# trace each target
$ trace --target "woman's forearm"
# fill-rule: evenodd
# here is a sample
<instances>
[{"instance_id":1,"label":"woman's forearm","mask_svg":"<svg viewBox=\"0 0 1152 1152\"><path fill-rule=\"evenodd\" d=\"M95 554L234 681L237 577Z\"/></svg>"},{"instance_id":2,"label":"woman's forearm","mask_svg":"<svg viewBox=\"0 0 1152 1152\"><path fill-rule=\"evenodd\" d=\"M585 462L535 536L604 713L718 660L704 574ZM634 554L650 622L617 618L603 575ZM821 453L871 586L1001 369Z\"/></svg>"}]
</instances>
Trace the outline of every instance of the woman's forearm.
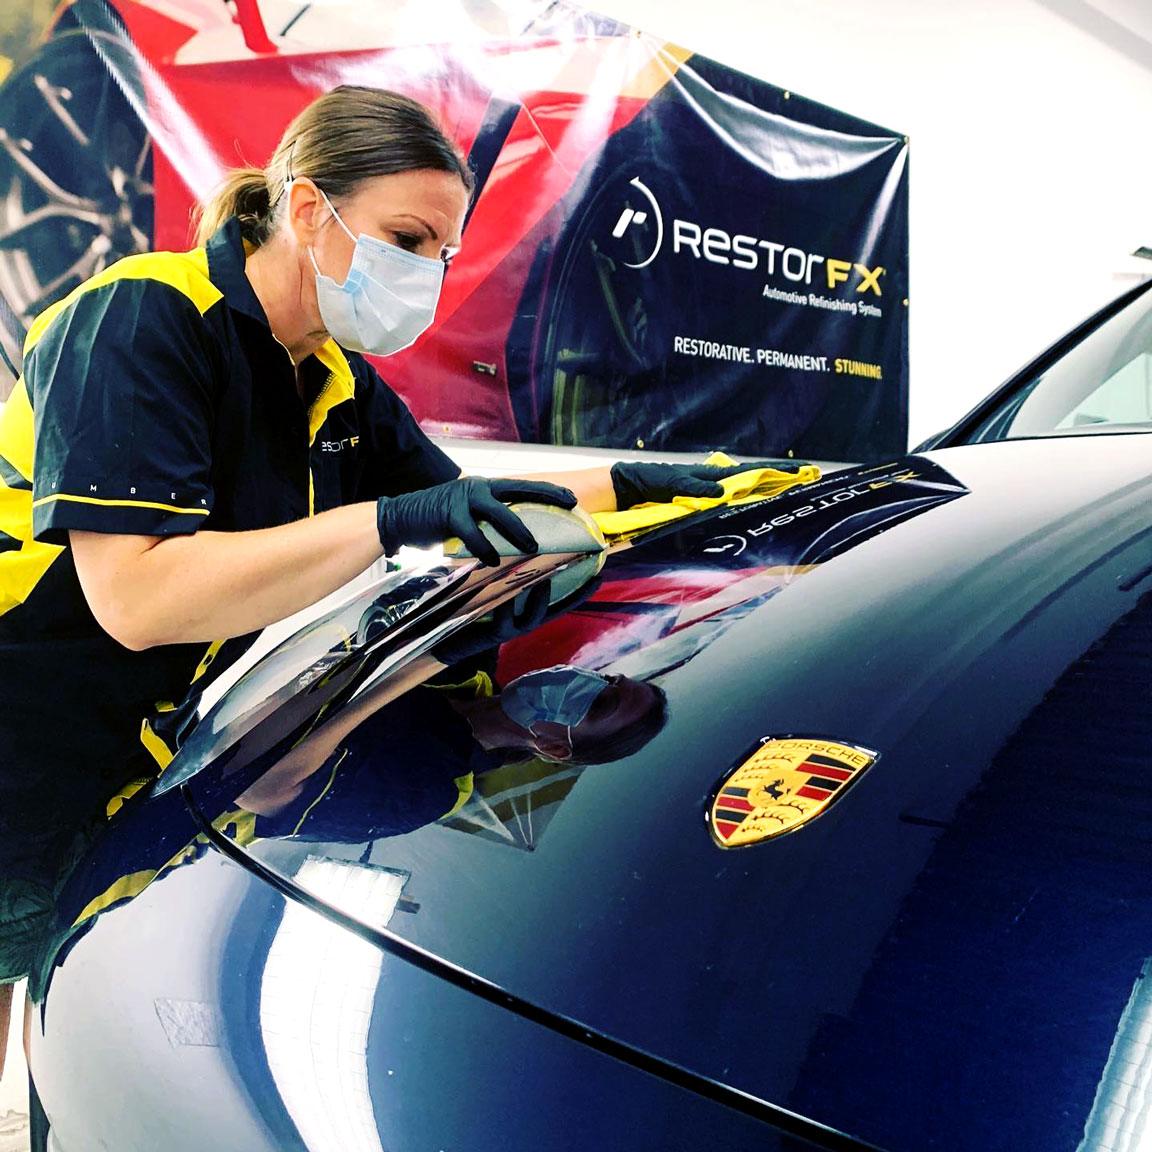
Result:
<instances>
[{"instance_id":1,"label":"woman's forearm","mask_svg":"<svg viewBox=\"0 0 1152 1152\"><path fill-rule=\"evenodd\" d=\"M524 474L519 478L549 482L569 489L576 495L580 505L589 513L617 511L616 498L609 467L598 466L561 472Z\"/></svg>"},{"instance_id":2,"label":"woman's forearm","mask_svg":"<svg viewBox=\"0 0 1152 1152\"><path fill-rule=\"evenodd\" d=\"M163 538L71 531L70 539L79 579L90 607L102 627L124 646L137 650L163 644L213 641L250 632L282 619L325 597L362 572L383 554L376 527L376 504L365 502L334 509L308 519L272 528L238 532L204 532Z\"/></svg>"}]
</instances>

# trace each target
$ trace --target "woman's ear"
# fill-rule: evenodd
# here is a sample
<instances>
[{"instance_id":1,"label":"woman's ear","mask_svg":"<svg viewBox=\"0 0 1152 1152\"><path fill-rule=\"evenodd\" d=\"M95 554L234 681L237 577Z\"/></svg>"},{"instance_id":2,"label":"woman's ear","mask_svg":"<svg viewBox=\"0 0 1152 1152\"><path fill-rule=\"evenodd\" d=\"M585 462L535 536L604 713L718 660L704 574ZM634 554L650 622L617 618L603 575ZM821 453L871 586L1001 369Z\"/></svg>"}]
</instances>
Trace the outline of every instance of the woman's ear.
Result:
<instances>
[{"instance_id":1,"label":"woman's ear","mask_svg":"<svg viewBox=\"0 0 1152 1152\"><path fill-rule=\"evenodd\" d=\"M566 726L549 722L538 722L531 733L532 744L543 758L559 762L570 760L573 753L569 732Z\"/></svg>"},{"instance_id":2,"label":"woman's ear","mask_svg":"<svg viewBox=\"0 0 1152 1152\"><path fill-rule=\"evenodd\" d=\"M330 218L331 212L328 206L315 183L306 177L296 177L286 190L288 201L288 222L298 245L305 248L313 245L317 233L326 220Z\"/></svg>"}]
</instances>

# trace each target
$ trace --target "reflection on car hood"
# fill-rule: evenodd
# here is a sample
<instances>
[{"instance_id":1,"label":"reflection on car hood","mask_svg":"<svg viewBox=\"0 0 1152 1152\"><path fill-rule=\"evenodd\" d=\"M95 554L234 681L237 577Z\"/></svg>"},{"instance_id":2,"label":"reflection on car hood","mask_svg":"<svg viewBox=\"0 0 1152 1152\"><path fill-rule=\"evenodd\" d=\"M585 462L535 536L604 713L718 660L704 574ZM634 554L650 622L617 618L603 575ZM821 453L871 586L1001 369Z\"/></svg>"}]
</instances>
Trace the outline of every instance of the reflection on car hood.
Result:
<instances>
[{"instance_id":1,"label":"reflection on car hood","mask_svg":"<svg viewBox=\"0 0 1152 1152\"><path fill-rule=\"evenodd\" d=\"M645 744L613 763L512 765L476 775L474 789L447 820L342 829L325 839L320 803L308 838L263 839L251 855L302 884L327 862L392 869L407 879L388 928L532 1001L744 1090L895 1151L1075 1148L1110 1103L1113 1043L1142 1009L1140 978L1152 941L1152 850L1143 777L1152 766L1148 662L1152 647L1152 473L1146 444L1136 437L965 446L827 478L818 489L685 522L613 555L591 601L502 650L497 682L563 662L657 682L667 695L667 723ZM790 834L732 851L719 846L705 823L714 790L769 737L801 737L867 748L877 760L849 793ZM397 795L436 759L424 715L402 697L372 779ZM194 783L197 800L220 811L223 781ZM379 926L378 909L342 905Z\"/></svg>"}]
</instances>

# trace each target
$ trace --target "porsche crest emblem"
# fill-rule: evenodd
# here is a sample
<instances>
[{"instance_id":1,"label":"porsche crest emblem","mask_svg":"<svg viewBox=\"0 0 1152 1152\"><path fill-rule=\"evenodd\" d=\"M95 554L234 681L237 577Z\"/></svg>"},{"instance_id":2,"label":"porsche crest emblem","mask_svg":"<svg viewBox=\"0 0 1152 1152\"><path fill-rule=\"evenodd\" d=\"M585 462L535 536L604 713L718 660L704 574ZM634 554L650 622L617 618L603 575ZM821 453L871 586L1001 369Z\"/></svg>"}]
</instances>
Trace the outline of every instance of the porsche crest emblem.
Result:
<instances>
[{"instance_id":1,"label":"porsche crest emblem","mask_svg":"<svg viewBox=\"0 0 1152 1152\"><path fill-rule=\"evenodd\" d=\"M788 833L811 821L843 795L877 759L878 754L861 748L819 738L765 738L755 752L720 784L709 808L709 822L715 842L722 848L743 847Z\"/></svg>"}]
</instances>

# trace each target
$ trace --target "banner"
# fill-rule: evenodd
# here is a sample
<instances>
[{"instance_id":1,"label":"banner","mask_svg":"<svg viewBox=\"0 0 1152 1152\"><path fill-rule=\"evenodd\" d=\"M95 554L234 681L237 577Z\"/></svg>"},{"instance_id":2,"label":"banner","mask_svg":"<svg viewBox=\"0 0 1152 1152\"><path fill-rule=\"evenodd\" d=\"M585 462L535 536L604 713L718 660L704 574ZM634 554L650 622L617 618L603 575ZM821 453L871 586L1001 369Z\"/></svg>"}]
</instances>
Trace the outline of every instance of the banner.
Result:
<instances>
[{"instance_id":1,"label":"banner","mask_svg":"<svg viewBox=\"0 0 1152 1152\"><path fill-rule=\"evenodd\" d=\"M400 90L430 105L467 155L479 181L460 253L446 280L436 324L411 350L375 363L431 434L553 444L694 451L720 447L743 454L868 461L905 450L907 420L907 140L571 4L480 0L291 4L237 0L235 10L191 0L78 0L60 11L45 43L0 87L0 343L11 372L18 371L22 333L38 311L120 256L149 248L188 248L190 210L233 166L266 162L289 119L314 97L342 82Z\"/></svg>"}]
</instances>

